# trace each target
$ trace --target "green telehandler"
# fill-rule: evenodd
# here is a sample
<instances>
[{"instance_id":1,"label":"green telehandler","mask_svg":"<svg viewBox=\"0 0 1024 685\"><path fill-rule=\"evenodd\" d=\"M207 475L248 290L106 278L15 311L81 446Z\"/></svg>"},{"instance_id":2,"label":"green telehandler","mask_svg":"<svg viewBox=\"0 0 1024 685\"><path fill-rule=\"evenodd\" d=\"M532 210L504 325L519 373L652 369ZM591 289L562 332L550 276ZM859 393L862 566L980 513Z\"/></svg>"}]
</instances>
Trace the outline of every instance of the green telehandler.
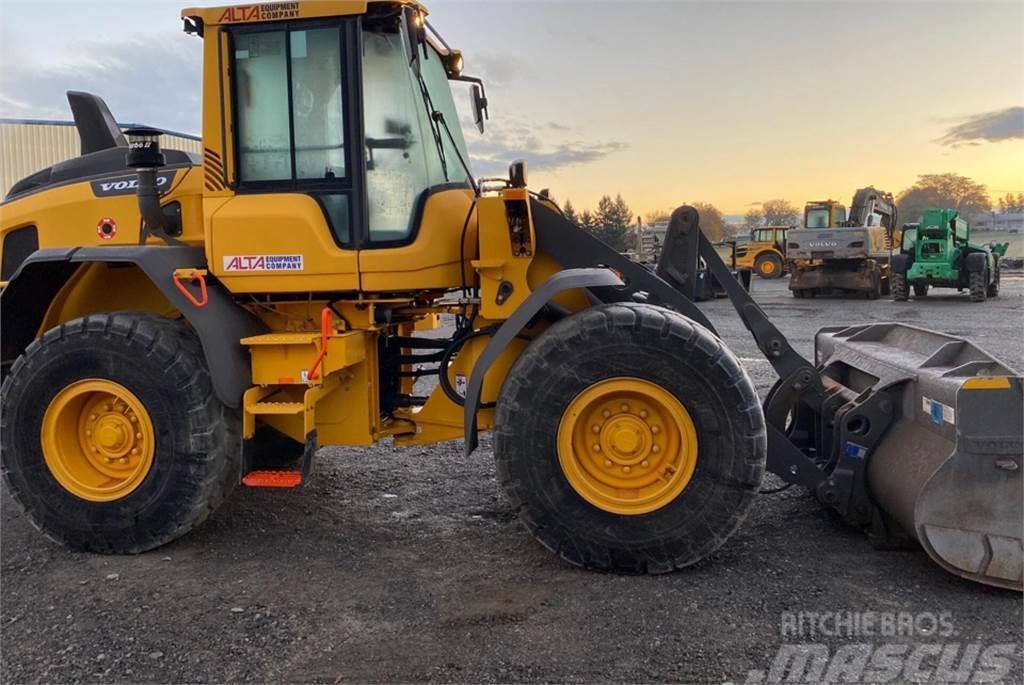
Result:
<instances>
[{"instance_id":1,"label":"green telehandler","mask_svg":"<svg viewBox=\"0 0 1024 685\"><path fill-rule=\"evenodd\" d=\"M909 299L911 287L915 297L925 297L932 286L968 290L971 302L980 302L999 295L999 259L1005 255L1009 243L980 245L970 242L970 224L953 209L928 208L924 210L920 224L904 224L900 252L892 261L892 296L897 302Z\"/></svg>"}]
</instances>

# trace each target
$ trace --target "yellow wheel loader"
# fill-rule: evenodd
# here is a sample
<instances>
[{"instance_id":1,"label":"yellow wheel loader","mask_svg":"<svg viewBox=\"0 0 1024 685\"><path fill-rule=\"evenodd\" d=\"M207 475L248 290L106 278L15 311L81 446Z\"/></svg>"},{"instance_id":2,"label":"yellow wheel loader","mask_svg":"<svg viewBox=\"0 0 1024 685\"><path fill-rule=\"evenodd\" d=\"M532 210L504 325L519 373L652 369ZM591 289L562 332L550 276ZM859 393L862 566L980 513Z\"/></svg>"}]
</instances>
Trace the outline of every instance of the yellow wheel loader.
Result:
<instances>
[{"instance_id":1,"label":"yellow wheel loader","mask_svg":"<svg viewBox=\"0 0 1024 685\"><path fill-rule=\"evenodd\" d=\"M802 358L737 281L700 231L698 212L686 206L675 211L657 275L625 258L568 222L550 197L528 191L526 163L514 163L506 179L473 178L450 85L468 83L478 126L488 117L484 83L463 73L463 55L440 39L415 1L299 1L184 10L185 30L203 39L203 158L160 148L157 129L120 130L102 100L84 93L69 94L84 153L16 183L2 205L2 463L6 486L41 532L80 551L139 553L176 539L208 517L236 486L296 488L312 478L318 446L371 444L389 438L402 447L462 439L469 458L480 430L492 430L499 481L524 524L544 545L574 565L615 571L661 573L693 564L721 546L755 504L765 469L807 489L844 519L885 541L916 540L944 569L996 586L1021 588L1021 377L965 340L896 324L838 327L818 333L814 360ZM743 367L693 301L701 262L721 284L780 379L762 403ZM421 335L443 319L455 325L446 339Z\"/></svg>"},{"instance_id":2,"label":"yellow wheel loader","mask_svg":"<svg viewBox=\"0 0 1024 685\"><path fill-rule=\"evenodd\" d=\"M788 266L785 255L786 243L786 236L789 228L784 226L771 226L760 228L751 229L748 240L736 243L735 252L735 268L750 270L762 278L769 279L782 278L788 271Z\"/></svg>"}]
</instances>

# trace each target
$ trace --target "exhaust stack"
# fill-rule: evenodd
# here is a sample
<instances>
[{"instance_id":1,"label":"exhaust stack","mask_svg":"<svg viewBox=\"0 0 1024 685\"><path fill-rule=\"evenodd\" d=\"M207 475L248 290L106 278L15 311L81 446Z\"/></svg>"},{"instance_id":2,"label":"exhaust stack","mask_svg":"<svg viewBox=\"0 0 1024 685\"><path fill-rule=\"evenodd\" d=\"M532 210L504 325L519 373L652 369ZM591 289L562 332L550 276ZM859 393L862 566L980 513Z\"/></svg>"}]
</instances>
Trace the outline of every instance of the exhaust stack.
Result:
<instances>
[{"instance_id":1,"label":"exhaust stack","mask_svg":"<svg viewBox=\"0 0 1024 685\"><path fill-rule=\"evenodd\" d=\"M157 170L165 164L165 158L160 148L159 138L162 134L160 130L149 128L135 128L125 132L128 138L128 151L126 155L126 165L137 170L137 194L138 204L144 224L142 237L148 232L163 237L167 235L168 221L160 205L160 197L157 187Z\"/></svg>"}]
</instances>

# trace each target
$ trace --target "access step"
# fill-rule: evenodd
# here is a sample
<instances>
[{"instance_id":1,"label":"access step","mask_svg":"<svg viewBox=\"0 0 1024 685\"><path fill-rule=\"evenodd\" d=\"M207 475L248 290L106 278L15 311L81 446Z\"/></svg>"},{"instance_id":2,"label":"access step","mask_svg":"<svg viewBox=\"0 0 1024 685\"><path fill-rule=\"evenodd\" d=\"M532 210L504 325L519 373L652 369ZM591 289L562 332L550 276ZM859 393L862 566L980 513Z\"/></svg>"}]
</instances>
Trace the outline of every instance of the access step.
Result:
<instances>
[{"instance_id":1,"label":"access step","mask_svg":"<svg viewBox=\"0 0 1024 685\"><path fill-rule=\"evenodd\" d=\"M246 410L255 415L290 415L299 414L304 411L304 404L301 402L286 402L263 401L250 404Z\"/></svg>"},{"instance_id":2,"label":"access step","mask_svg":"<svg viewBox=\"0 0 1024 685\"><path fill-rule=\"evenodd\" d=\"M242 479L242 483L248 487L259 488L293 488L301 486L303 482L303 475L301 471L265 470L257 470L247 473Z\"/></svg>"}]
</instances>

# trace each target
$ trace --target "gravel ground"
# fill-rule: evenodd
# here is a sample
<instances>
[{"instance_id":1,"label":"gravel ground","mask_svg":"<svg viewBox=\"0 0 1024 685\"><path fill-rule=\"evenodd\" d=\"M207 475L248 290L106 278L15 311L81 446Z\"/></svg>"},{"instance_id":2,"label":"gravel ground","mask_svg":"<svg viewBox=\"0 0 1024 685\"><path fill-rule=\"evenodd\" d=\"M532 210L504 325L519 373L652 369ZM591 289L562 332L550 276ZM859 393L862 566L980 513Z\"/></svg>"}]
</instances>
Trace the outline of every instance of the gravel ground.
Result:
<instances>
[{"instance_id":1,"label":"gravel ground","mask_svg":"<svg viewBox=\"0 0 1024 685\"><path fill-rule=\"evenodd\" d=\"M266 681L315 682L445 681L449 682L608 681L744 682L750 670L767 670L782 643L817 642L830 649L861 643L1016 645L1007 682L1021 682L1021 595L973 585L944 573L917 550L875 551L861 532L845 528L799 488L762 498L740 531L711 558L685 571L659 577L620 577L571 569L538 545L515 520L497 488L488 437L468 462L455 444L399 450L388 444L365 450L332 448L321 451L313 485L299 492L240 490L206 525L163 549L130 558L74 554L40 537L3 492L0 549L3 682L187 682ZM1019 369L1024 368L1021 334L1024 280L1008 280L1000 299L974 305L950 292L916 304L837 299L793 300L782 282L755 281L756 296L786 335L808 356L817 327L838 323L899 320L967 336ZM783 636L785 612L947 613L953 634L892 638ZM704 305L723 336L742 359L763 394L775 378L725 300Z\"/></svg>"}]
</instances>

